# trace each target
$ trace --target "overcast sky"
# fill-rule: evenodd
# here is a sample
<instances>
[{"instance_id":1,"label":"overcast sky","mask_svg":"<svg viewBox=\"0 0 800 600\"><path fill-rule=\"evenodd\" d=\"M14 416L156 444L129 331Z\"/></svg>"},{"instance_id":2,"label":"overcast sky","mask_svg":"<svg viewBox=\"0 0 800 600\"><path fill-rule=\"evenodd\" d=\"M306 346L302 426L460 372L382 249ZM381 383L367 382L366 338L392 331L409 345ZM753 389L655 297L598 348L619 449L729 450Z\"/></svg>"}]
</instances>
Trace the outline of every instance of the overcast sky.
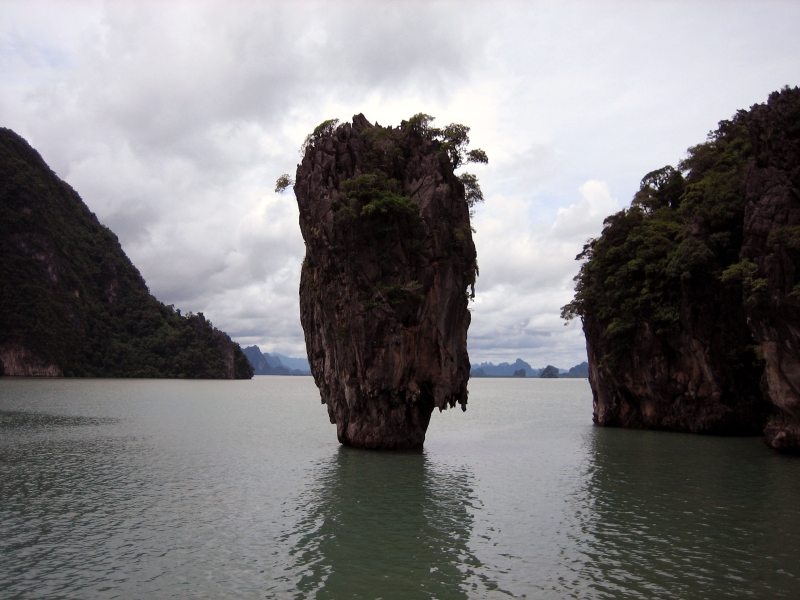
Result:
<instances>
[{"instance_id":1,"label":"overcast sky","mask_svg":"<svg viewBox=\"0 0 800 600\"><path fill-rule=\"evenodd\" d=\"M794 2L381 2L35 2L0 2L0 124L24 136L114 232L158 299L187 311L201 312L240 343L293 356L305 356L298 304L299 271L304 252L294 195L273 193L276 176L295 171L302 139L321 121L364 113L369 120L388 126L421 111L435 116L439 125L456 122L471 126L472 145L488 152L490 164L475 166L486 199L474 220L480 272L468 343L472 362L524 359L537 368L549 363L565 369L586 359L580 323L563 326L558 309L572 298L575 257L587 238L600 234L603 218L628 204L646 172L680 161L687 147L701 142L718 121L767 98L770 91L800 84L800 3Z\"/></svg>"}]
</instances>

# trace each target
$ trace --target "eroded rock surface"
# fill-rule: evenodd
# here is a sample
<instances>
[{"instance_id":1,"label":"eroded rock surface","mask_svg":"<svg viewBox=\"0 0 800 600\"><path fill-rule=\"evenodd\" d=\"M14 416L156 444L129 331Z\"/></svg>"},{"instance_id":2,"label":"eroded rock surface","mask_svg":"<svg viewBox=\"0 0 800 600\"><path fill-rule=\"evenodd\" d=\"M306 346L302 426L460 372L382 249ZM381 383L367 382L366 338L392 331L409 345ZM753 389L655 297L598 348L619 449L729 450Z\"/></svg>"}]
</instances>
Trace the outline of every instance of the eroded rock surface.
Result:
<instances>
[{"instance_id":1,"label":"eroded rock surface","mask_svg":"<svg viewBox=\"0 0 800 600\"><path fill-rule=\"evenodd\" d=\"M766 443L777 449L800 449L800 93L786 90L772 95L768 104L753 107L748 117L754 155L744 178L743 192L746 200L746 208L742 257L756 265L745 283L745 304L749 324L754 337L760 344L765 364L762 386L765 395L777 409L765 430Z\"/></svg>"},{"instance_id":2,"label":"eroded rock surface","mask_svg":"<svg viewBox=\"0 0 800 600\"><path fill-rule=\"evenodd\" d=\"M469 292L475 281L477 265L464 186L454 174L452 162L444 154L441 141L406 126L385 128L370 124L362 114L349 123L324 132L308 146L296 173L295 191L300 211L300 226L307 247L300 283L300 308L310 367L341 443L362 448L409 449L422 447L433 408L466 407L470 365L465 342L471 315L468 310Z\"/></svg>"},{"instance_id":3,"label":"eroded rock surface","mask_svg":"<svg viewBox=\"0 0 800 600\"><path fill-rule=\"evenodd\" d=\"M656 335L652 323L645 323L639 327L629 347L628 356L609 366L610 343L593 317L586 319L585 324L589 362L589 378L593 393L593 420L597 425L647 429L657 429L705 434L760 435L770 409L759 392L759 368L752 365L756 357L738 356L734 365L727 361L729 354L746 352L752 341L743 312L724 305L693 305L689 296L684 303L678 332L665 336Z\"/></svg>"}]
</instances>

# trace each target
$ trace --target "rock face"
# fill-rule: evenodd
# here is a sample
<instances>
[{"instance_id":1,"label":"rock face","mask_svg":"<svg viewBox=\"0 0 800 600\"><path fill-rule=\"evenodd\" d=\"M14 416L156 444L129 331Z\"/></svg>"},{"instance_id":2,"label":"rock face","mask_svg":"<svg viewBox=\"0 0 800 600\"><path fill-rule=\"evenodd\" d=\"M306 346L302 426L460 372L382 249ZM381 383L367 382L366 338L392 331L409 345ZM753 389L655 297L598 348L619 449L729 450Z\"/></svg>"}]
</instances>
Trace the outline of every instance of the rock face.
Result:
<instances>
[{"instance_id":1,"label":"rock face","mask_svg":"<svg viewBox=\"0 0 800 600\"><path fill-rule=\"evenodd\" d=\"M27 377L60 377L64 374L57 365L51 364L45 364L34 355L26 348L16 343L11 342L0 346L0 375Z\"/></svg>"},{"instance_id":2,"label":"rock face","mask_svg":"<svg viewBox=\"0 0 800 600\"><path fill-rule=\"evenodd\" d=\"M312 373L341 443L362 448L409 449L422 447L433 408L466 407L470 365L465 343L471 316L467 307L477 268L465 187L454 174L444 141L404 122L399 129L372 125L360 114L350 123L322 131L309 143L296 174L295 192L300 210L300 226L306 245L300 288L301 319Z\"/></svg>"},{"instance_id":3,"label":"rock face","mask_svg":"<svg viewBox=\"0 0 800 600\"><path fill-rule=\"evenodd\" d=\"M579 258L585 260L578 279L576 300L564 308L565 317L582 316L589 358L589 377L594 397L594 421L599 425L660 429L715 434L764 434L768 444L779 449L800 449L800 90L787 88L770 96L768 103L740 112L709 135L708 142L692 147L677 171L669 166L647 175L630 208L608 218L601 238L589 242Z\"/></svg>"},{"instance_id":4,"label":"rock face","mask_svg":"<svg viewBox=\"0 0 800 600\"><path fill-rule=\"evenodd\" d=\"M589 359L589 379L593 392L594 422L599 425L729 435L761 433L769 408L759 393L757 368L739 358L737 371L726 359L726 347L741 351L752 343L743 312L731 315L721 306L716 312L713 305L694 305L688 297L683 305L680 331L664 339L655 333L653 325L646 323L639 328L629 348L630 356L610 368L607 358L611 353L611 342L602 335L602 329L592 316L584 321ZM704 312L710 320L702 319Z\"/></svg>"},{"instance_id":5,"label":"rock face","mask_svg":"<svg viewBox=\"0 0 800 600\"><path fill-rule=\"evenodd\" d=\"M142 276L124 253L116 236L99 222L75 191L52 172L39 154L14 132L0 128L0 374L15 376L170 377L216 378L250 378L253 371L238 345L207 321L202 313L183 316L175 308L158 302L149 292Z\"/></svg>"},{"instance_id":6,"label":"rock face","mask_svg":"<svg viewBox=\"0 0 800 600\"><path fill-rule=\"evenodd\" d=\"M748 166L742 188L746 203L742 257L755 265L745 282L745 307L750 328L762 351L765 365L761 389L776 409L764 432L767 444L777 449L800 449L800 93L786 90L772 95L767 105L754 106L747 118L753 146L753 157Z\"/></svg>"}]
</instances>

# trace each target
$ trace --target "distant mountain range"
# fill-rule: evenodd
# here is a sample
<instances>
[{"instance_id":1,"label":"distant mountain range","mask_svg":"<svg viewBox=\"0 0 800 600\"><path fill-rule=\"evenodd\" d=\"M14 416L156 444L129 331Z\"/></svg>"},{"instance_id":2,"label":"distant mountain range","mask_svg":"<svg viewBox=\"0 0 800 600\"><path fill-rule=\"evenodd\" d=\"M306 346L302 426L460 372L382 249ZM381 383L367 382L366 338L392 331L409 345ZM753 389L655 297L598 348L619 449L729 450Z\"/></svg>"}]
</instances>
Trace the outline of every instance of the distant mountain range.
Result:
<instances>
[{"instance_id":1,"label":"distant mountain range","mask_svg":"<svg viewBox=\"0 0 800 600\"><path fill-rule=\"evenodd\" d=\"M473 365L470 373L471 377L513 377L536 378L540 377L551 378L588 378L588 362L583 362L569 369L559 369L550 365L539 369L531 367L529 363L518 358L515 362L511 364L504 362L497 365L487 362Z\"/></svg>"},{"instance_id":2,"label":"distant mountain range","mask_svg":"<svg viewBox=\"0 0 800 600\"><path fill-rule=\"evenodd\" d=\"M472 365L470 377L564 378L588 378L588 362L583 362L569 369L560 369L550 365L543 368L534 368L528 363L519 358L515 362L510 364L505 362L495 365L491 361ZM263 353L257 345L242 349L252 365L256 375L311 375L309 363L305 358L293 358L277 353Z\"/></svg>"},{"instance_id":3,"label":"distant mountain range","mask_svg":"<svg viewBox=\"0 0 800 600\"><path fill-rule=\"evenodd\" d=\"M307 359L289 357L276 353L271 354L267 353L262 353L259 347L254 345L246 348L243 351L253 367L255 375L301 375L306 376L311 374L309 365Z\"/></svg>"}]
</instances>

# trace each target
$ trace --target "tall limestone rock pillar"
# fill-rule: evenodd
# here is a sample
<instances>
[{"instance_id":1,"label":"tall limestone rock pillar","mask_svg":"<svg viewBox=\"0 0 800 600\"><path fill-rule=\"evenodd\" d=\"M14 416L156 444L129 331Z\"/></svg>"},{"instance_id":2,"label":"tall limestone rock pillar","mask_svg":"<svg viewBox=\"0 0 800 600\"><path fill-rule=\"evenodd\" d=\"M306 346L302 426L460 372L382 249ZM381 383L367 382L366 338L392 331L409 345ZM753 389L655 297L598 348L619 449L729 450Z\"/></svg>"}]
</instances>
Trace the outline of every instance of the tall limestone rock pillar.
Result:
<instances>
[{"instance_id":1,"label":"tall limestone rock pillar","mask_svg":"<svg viewBox=\"0 0 800 600\"><path fill-rule=\"evenodd\" d=\"M295 188L306 251L300 282L300 311L311 370L340 442L354 447L380 449L410 449L422 447L433 409L466 405L470 365L466 345L470 315L468 303L477 272L476 253L472 238L468 197L478 188L452 172L464 159L466 127L461 138L427 126L431 118L411 120L396 128L371 125L363 115L356 115L351 124L323 123L307 140L303 159L297 170Z\"/></svg>"}]
</instances>

